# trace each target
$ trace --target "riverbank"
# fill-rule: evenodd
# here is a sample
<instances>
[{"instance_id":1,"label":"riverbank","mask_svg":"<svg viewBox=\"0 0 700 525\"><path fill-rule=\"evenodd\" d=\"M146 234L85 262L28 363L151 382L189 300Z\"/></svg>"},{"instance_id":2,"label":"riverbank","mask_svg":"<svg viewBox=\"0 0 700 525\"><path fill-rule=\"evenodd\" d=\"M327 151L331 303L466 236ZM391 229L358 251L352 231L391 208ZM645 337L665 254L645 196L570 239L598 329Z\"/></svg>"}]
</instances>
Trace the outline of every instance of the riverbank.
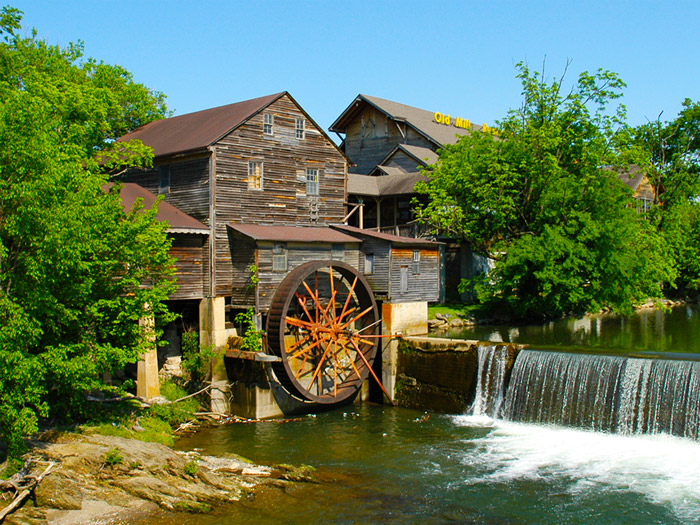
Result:
<instances>
[{"instance_id":1,"label":"riverbank","mask_svg":"<svg viewBox=\"0 0 700 525\"><path fill-rule=\"evenodd\" d=\"M267 488L286 490L299 482L318 483L319 479L313 467L284 465L266 466L257 464L233 454L218 456L201 455L196 452L180 452L163 445L114 436L61 433L45 433L42 438L31 442L31 450L25 457L31 460L25 480L38 476L51 465L51 469L34 490L34 496L2 523L46 523L71 524L132 522L152 514L175 517L184 513L211 513L220 507L255 498L257 493ZM0 512L11 502L0 500Z\"/></svg>"}]
</instances>

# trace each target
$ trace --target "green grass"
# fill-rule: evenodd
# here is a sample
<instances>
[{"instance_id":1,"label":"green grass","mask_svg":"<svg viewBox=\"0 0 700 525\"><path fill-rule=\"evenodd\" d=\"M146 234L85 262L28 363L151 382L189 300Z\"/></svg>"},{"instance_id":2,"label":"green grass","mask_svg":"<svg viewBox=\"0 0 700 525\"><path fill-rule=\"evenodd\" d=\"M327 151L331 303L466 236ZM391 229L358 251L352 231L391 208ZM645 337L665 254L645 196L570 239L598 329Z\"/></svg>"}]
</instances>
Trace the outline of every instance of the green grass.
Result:
<instances>
[{"instance_id":1,"label":"green grass","mask_svg":"<svg viewBox=\"0 0 700 525\"><path fill-rule=\"evenodd\" d=\"M473 316L478 317L482 314L481 305L468 304L464 303L448 303L450 304L438 305L429 305L428 310L428 319L434 319L437 312L444 315L448 315L452 317L466 317Z\"/></svg>"}]
</instances>

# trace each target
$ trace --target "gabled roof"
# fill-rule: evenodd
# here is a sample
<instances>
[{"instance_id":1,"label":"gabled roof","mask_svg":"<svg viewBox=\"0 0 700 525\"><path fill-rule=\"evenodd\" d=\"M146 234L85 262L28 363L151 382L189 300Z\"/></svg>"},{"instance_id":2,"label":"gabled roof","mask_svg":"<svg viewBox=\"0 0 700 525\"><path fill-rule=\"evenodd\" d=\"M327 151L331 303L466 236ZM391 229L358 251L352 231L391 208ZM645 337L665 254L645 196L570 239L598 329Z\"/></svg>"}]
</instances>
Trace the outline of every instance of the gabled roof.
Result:
<instances>
[{"instance_id":1,"label":"gabled roof","mask_svg":"<svg viewBox=\"0 0 700 525\"><path fill-rule=\"evenodd\" d=\"M419 173L418 166L427 166L436 163L438 159L438 154L429 148L406 144L398 144L370 173L370 175L379 175L375 172L378 170L387 175L404 174L408 172L398 168L387 166L395 156L400 153L412 158L416 161L416 170L407 173Z\"/></svg>"},{"instance_id":2,"label":"gabled roof","mask_svg":"<svg viewBox=\"0 0 700 525\"><path fill-rule=\"evenodd\" d=\"M397 122L405 122L434 143L437 148L447 144L454 144L459 136L467 134L470 130L439 124L434 121L434 112L429 111L372 96L360 94L345 110L331 126L329 130L338 133L345 133L348 126L366 104L384 113L391 119ZM482 127L471 123L471 130L480 131Z\"/></svg>"},{"instance_id":3,"label":"gabled roof","mask_svg":"<svg viewBox=\"0 0 700 525\"><path fill-rule=\"evenodd\" d=\"M377 176L361 175L349 173L347 187L348 194L354 195L375 196L406 195L415 193L414 188L417 182L422 181L426 181L429 179L419 173L406 173L402 172L399 174L393 174L382 176Z\"/></svg>"},{"instance_id":4,"label":"gabled roof","mask_svg":"<svg viewBox=\"0 0 700 525\"><path fill-rule=\"evenodd\" d=\"M210 228L204 224L183 212L174 206L165 201L161 201L158 207L158 211L156 217L158 221L165 221L169 224L168 233L174 233L209 234ZM120 197L123 208L127 213L132 210L137 199L140 199L145 209L151 209L157 199L156 195L137 184L133 183L121 183ZM112 187L113 183L108 183L105 187L105 189Z\"/></svg>"},{"instance_id":5,"label":"gabled roof","mask_svg":"<svg viewBox=\"0 0 700 525\"><path fill-rule=\"evenodd\" d=\"M151 122L124 136L118 140L124 141L138 139L153 149L155 157L171 154L203 149L213 144L286 93L282 92L275 94L227 105Z\"/></svg>"},{"instance_id":6,"label":"gabled roof","mask_svg":"<svg viewBox=\"0 0 700 525\"><path fill-rule=\"evenodd\" d=\"M233 232L256 241L312 242L337 243L359 243L360 240L332 229L326 226L320 227L284 226L277 226L250 224L240 224L236 223L227 225Z\"/></svg>"},{"instance_id":7,"label":"gabled roof","mask_svg":"<svg viewBox=\"0 0 700 525\"><path fill-rule=\"evenodd\" d=\"M331 228L356 236L381 240L397 245L412 246L420 246L430 248L437 250L442 243L428 240L408 237L403 237L385 233L369 229L362 229L347 225L331 225Z\"/></svg>"},{"instance_id":8,"label":"gabled roof","mask_svg":"<svg viewBox=\"0 0 700 525\"><path fill-rule=\"evenodd\" d=\"M152 148L156 157L181 153L196 152L211 146L282 97L287 96L322 135L347 159L346 155L293 98L287 91L275 94L160 120L149 123L118 139L125 142L136 138Z\"/></svg>"}]
</instances>

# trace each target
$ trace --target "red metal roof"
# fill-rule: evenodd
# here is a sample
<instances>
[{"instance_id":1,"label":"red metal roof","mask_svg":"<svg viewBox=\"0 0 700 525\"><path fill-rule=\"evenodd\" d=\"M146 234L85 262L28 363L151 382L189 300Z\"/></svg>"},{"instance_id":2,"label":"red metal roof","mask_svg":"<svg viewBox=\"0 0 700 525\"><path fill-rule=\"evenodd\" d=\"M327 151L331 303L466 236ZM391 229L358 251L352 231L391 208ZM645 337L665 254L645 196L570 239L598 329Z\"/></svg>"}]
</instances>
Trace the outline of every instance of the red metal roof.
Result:
<instances>
[{"instance_id":1,"label":"red metal roof","mask_svg":"<svg viewBox=\"0 0 700 525\"><path fill-rule=\"evenodd\" d=\"M422 246L437 250L442 243L430 240L405 237L383 233L375 230L367 229L362 229L347 225L331 225L331 228L353 235L362 236L383 240L395 244L415 246Z\"/></svg>"},{"instance_id":2,"label":"red metal roof","mask_svg":"<svg viewBox=\"0 0 700 525\"><path fill-rule=\"evenodd\" d=\"M338 243L359 243L360 240L328 227L277 226L248 224L236 224L228 224L230 229L244 236L259 241L313 242Z\"/></svg>"},{"instance_id":3,"label":"red metal roof","mask_svg":"<svg viewBox=\"0 0 700 525\"><path fill-rule=\"evenodd\" d=\"M162 200L159 205L156 217L159 221L166 221L169 225L168 231L172 233L195 233L208 234L210 229L204 224L183 212L174 206ZM150 209L153 205L158 196L137 184L133 183L123 183L121 186L120 196L125 212L131 211L137 199L141 199L145 209ZM110 188L113 183L109 183L105 188Z\"/></svg>"},{"instance_id":4,"label":"red metal roof","mask_svg":"<svg viewBox=\"0 0 700 525\"><path fill-rule=\"evenodd\" d=\"M152 148L155 156L159 156L203 149L211 145L286 93L285 92L275 94L227 105L151 122L126 135L118 139L125 142L136 138Z\"/></svg>"}]
</instances>

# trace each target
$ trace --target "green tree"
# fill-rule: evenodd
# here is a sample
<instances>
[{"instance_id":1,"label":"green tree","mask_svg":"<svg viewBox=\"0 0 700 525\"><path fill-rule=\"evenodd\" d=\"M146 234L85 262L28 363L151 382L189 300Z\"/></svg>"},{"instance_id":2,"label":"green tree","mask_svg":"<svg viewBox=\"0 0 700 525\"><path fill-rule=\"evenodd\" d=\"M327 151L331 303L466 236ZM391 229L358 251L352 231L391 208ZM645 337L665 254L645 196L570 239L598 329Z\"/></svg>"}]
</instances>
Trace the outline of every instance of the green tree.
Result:
<instances>
[{"instance_id":1,"label":"green tree","mask_svg":"<svg viewBox=\"0 0 700 525\"><path fill-rule=\"evenodd\" d=\"M668 292L683 295L697 295L700 291L700 234L700 159L698 155L700 144L700 104L686 99L678 116L670 122L662 122L660 118L637 127L622 130L617 139L630 154L630 161L641 167L653 187L655 199L649 218L669 247L669 256L677 269L676 280L670 284Z\"/></svg>"},{"instance_id":2,"label":"green tree","mask_svg":"<svg viewBox=\"0 0 700 525\"><path fill-rule=\"evenodd\" d=\"M611 113L606 106L620 96L624 84L615 73L600 70L594 74L582 73L572 90L564 93L563 78L550 82L520 62L518 78L522 81L522 107L511 111L498 125L499 134L472 133L440 151L438 162L426 170L429 180L416 188L429 196L428 203L418 208L418 216L444 234L455 236L470 244L476 252L493 260L491 273L472 283L480 300L515 317L551 317L606 308L628 310L635 301L659 294L659 283L670 276L671 269L662 256L662 243L647 224L639 220L630 205L630 192L617 178L615 169L623 152L613 146L616 133L625 120L623 105Z\"/></svg>"},{"instance_id":3,"label":"green tree","mask_svg":"<svg viewBox=\"0 0 700 525\"><path fill-rule=\"evenodd\" d=\"M84 393L105 387L100 380L102 372L113 371L137 360L148 342L138 325L138 319L149 313L164 323L171 318L164 303L174 287L165 225L155 220L156 209L123 211L117 186L107 187L103 166L149 164L153 154L139 142L118 143L113 140L130 129L165 115L164 97L134 82L130 74L119 67L82 59L82 44L59 48L36 38L19 36L21 12L5 7L0 18L0 184L0 435L15 453L22 448L22 436L37 429L38 417L73 418L85 415Z\"/></svg>"}]
</instances>

